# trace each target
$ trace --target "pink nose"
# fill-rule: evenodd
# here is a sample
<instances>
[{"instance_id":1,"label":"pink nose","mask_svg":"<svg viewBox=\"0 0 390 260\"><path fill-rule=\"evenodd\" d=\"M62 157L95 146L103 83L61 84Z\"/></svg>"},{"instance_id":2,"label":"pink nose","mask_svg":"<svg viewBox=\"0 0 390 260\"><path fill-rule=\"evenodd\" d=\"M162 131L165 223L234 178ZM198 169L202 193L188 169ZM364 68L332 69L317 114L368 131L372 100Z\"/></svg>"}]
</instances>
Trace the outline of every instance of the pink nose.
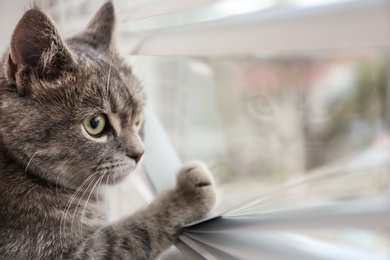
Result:
<instances>
[{"instance_id":1,"label":"pink nose","mask_svg":"<svg viewBox=\"0 0 390 260\"><path fill-rule=\"evenodd\" d=\"M142 152L131 154L129 154L127 155L137 163L140 161L144 153L143 151Z\"/></svg>"}]
</instances>

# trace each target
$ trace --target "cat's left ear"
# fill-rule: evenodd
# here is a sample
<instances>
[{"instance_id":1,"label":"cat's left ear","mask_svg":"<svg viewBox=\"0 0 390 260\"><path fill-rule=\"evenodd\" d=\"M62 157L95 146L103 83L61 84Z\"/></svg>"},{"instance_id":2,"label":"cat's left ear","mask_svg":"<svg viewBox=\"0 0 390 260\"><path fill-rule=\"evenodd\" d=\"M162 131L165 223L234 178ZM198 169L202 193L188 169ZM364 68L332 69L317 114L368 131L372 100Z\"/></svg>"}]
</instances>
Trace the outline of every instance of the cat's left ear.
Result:
<instances>
[{"instance_id":1,"label":"cat's left ear","mask_svg":"<svg viewBox=\"0 0 390 260\"><path fill-rule=\"evenodd\" d=\"M73 56L60 36L58 31L54 23L44 12L37 8L34 8L27 11L20 20L13 33L10 45L8 59L7 57L6 66L8 79L13 82L17 82L33 78L50 80L56 78L63 71L72 67L75 63Z\"/></svg>"},{"instance_id":2,"label":"cat's left ear","mask_svg":"<svg viewBox=\"0 0 390 260\"><path fill-rule=\"evenodd\" d=\"M114 51L113 35L115 26L115 14L113 5L111 1L104 4L95 15L92 20L88 24L86 29L81 33L71 38L70 40L74 40L85 43L98 50L103 51Z\"/></svg>"}]
</instances>

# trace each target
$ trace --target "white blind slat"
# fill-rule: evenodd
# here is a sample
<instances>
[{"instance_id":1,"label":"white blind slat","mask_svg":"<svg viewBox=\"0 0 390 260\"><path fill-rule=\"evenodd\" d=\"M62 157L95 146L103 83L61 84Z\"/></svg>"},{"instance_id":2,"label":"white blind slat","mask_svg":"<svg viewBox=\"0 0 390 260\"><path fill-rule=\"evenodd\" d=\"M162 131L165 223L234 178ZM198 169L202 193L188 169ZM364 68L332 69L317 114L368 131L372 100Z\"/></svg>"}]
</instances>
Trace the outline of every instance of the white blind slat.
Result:
<instances>
[{"instance_id":1,"label":"white blind slat","mask_svg":"<svg viewBox=\"0 0 390 260\"><path fill-rule=\"evenodd\" d=\"M386 230L390 228L390 223L386 220L390 219L389 195L382 195L372 198L368 198L322 206L318 206L302 209L285 210L267 213L256 212L248 213L238 216L229 217L229 215L192 226L186 228L187 231L198 233L228 233L232 232L236 233L243 232L270 231L299 228L304 228L345 227L345 226L352 227L362 228L370 230Z\"/></svg>"},{"instance_id":2,"label":"white blind slat","mask_svg":"<svg viewBox=\"0 0 390 260\"><path fill-rule=\"evenodd\" d=\"M298 234L286 232L277 232L279 233L241 234L194 234L184 233L181 239L185 236L187 245L196 247L199 253L206 248L208 253L214 257L205 257L209 259L278 259L282 260L289 259L312 260L317 259L327 259L338 260L345 259L364 260L375 259L380 260L388 259L389 255L382 252L373 252L369 250L359 249L351 247L343 247L333 244L309 238ZM225 254L222 258L218 252L222 252Z\"/></svg>"},{"instance_id":3,"label":"white blind slat","mask_svg":"<svg viewBox=\"0 0 390 260\"><path fill-rule=\"evenodd\" d=\"M135 20L146 18L159 15L163 15L174 12L181 11L192 8L195 8L203 5L212 3L218 0L188 0L184 1L180 0L176 0L174 1L163 1L159 4L142 6L128 9L130 10L121 11L119 10L120 21L124 21Z\"/></svg>"},{"instance_id":4,"label":"white blind slat","mask_svg":"<svg viewBox=\"0 0 390 260\"><path fill-rule=\"evenodd\" d=\"M351 47L384 46L390 46L390 2L386 0L373 0L369 1L362 0L336 4L303 8L284 8L237 16L216 21L206 22L155 31L129 33L124 33L121 48L125 53L137 55L217 55L266 51L304 50Z\"/></svg>"}]
</instances>

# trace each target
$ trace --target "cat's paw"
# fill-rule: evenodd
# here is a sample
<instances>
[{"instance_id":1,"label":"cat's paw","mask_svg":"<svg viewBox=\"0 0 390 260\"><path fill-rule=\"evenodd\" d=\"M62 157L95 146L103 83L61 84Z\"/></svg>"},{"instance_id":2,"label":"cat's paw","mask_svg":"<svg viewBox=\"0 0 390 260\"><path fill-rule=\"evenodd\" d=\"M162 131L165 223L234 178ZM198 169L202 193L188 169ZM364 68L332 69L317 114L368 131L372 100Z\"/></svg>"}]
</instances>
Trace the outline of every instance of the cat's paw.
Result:
<instances>
[{"instance_id":1,"label":"cat's paw","mask_svg":"<svg viewBox=\"0 0 390 260\"><path fill-rule=\"evenodd\" d=\"M182 166L177 177L177 189L186 203L188 207L192 212L192 218L195 219L200 217L208 213L212 209L216 202L216 194L214 188L214 182L211 174L207 168L203 163L199 162L191 162Z\"/></svg>"}]
</instances>

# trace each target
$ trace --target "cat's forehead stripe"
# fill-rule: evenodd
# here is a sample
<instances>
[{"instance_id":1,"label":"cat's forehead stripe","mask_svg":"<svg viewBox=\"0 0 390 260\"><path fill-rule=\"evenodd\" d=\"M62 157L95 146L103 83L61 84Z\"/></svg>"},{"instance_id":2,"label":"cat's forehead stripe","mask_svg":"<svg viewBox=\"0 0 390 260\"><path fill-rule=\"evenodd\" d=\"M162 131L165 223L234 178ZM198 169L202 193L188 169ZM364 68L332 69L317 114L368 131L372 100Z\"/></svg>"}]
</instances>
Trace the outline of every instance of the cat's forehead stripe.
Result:
<instances>
[{"instance_id":1,"label":"cat's forehead stripe","mask_svg":"<svg viewBox=\"0 0 390 260\"><path fill-rule=\"evenodd\" d=\"M111 109L113 113L119 113L123 111L131 110L134 105L133 97L130 94L128 90L119 88L111 88L110 90L109 97Z\"/></svg>"},{"instance_id":2,"label":"cat's forehead stripe","mask_svg":"<svg viewBox=\"0 0 390 260\"><path fill-rule=\"evenodd\" d=\"M122 127L121 125L121 121L118 117L117 115L113 114L109 114L109 119L111 124L118 136L121 134Z\"/></svg>"},{"instance_id":3,"label":"cat's forehead stripe","mask_svg":"<svg viewBox=\"0 0 390 260\"><path fill-rule=\"evenodd\" d=\"M142 105L143 101L143 93L138 80L134 76L129 68L125 67L122 63L118 65L118 61L114 59L103 56L96 57L92 55L89 57L85 57L86 61L91 67L92 77L96 79L107 91L108 98L113 101L111 104L111 110L116 113L116 112L120 111L122 106L127 106Z\"/></svg>"},{"instance_id":4,"label":"cat's forehead stripe","mask_svg":"<svg viewBox=\"0 0 390 260\"><path fill-rule=\"evenodd\" d=\"M137 89L133 89L131 88L136 88L139 86L135 86L117 87L114 82L110 87L109 90L109 97L111 109L113 113L119 113L125 111L138 110L141 105L142 107L142 100L140 96L141 95L137 95ZM116 84L122 84L124 83L120 82Z\"/></svg>"}]
</instances>

